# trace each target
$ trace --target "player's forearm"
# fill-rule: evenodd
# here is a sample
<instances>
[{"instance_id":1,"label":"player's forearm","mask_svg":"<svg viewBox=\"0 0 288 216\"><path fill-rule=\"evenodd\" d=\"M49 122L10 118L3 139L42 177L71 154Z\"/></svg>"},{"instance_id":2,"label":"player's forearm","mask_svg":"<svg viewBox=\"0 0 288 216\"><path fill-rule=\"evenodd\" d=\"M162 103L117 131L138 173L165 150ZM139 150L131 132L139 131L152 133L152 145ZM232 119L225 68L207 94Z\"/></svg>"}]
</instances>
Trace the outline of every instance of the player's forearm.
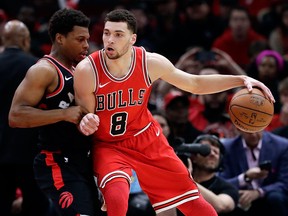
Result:
<instances>
[{"instance_id":1,"label":"player's forearm","mask_svg":"<svg viewBox=\"0 0 288 216\"><path fill-rule=\"evenodd\" d=\"M13 108L10 110L9 117L9 123L10 127L25 128L37 127L54 123L64 120L65 117L64 113L64 109L44 110L43 110L28 106L22 106L18 108Z\"/></svg>"},{"instance_id":2,"label":"player's forearm","mask_svg":"<svg viewBox=\"0 0 288 216\"><path fill-rule=\"evenodd\" d=\"M195 81L198 85L192 85L192 93L197 94L211 94L239 87L244 86L244 81L246 76L222 75L201 75L199 76L195 76Z\"/></svg>"}]
</instances>

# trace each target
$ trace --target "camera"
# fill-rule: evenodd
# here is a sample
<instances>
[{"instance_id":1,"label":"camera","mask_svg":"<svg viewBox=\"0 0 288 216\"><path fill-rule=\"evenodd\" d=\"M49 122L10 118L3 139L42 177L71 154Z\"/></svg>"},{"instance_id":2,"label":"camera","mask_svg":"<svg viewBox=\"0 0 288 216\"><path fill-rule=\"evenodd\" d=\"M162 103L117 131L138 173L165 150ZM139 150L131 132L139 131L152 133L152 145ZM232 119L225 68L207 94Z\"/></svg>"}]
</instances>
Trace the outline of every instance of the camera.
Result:
<instances>
[{"instance_id":1,"label":"camera","mask_svg":"<svg viewBox=\"0 0 288 216\"><path fill-rule=\"evenodd\" d=\"M176 138L173 146L172 146L175 152L178 156L184 156L191 157L192 154L199 154L203 156L207 156L209 155L211 150L209 145L198 143L185 143L183 139L178 137L179 138Z\"/></svg>"},{"instance_id":2,"label":"camera","mask_svg":"<svg viewBox=\"0 0 288 216\"><path fill-rule=\"evenodd\" d=\"M215 60L215 52L209 51L199 51L201 52L197 52L195 55L195 60L197 60L201 62L205 62L203 63Z\"/></svg>"},{"instance_id":3,"label":"camera","mask_svg":"<svg viewBox=\"0 0 288 216\"><path fill-rule=\"evenodd\" d=\"M176 137L174 140L173 145L171 145L174 150L176 154L181 160L185 165L187 168L188 166L188 158L189 158L193 155L199 154L203 156L208 156L210 153L211 149L209 145L197 143L185 143L184 139L180 137Z\"/></svg>"}]
</instances>

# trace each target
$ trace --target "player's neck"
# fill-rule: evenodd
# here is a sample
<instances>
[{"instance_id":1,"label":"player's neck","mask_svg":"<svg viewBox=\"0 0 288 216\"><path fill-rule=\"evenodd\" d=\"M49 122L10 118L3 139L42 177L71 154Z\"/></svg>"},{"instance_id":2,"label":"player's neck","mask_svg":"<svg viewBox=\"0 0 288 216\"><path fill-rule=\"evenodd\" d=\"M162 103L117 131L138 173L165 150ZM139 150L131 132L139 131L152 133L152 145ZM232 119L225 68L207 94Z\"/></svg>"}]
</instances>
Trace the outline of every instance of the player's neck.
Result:
<instances>
[{"instance_id":1,"label":"player's neck","mask_svg":"<svg viewBox=\"0 0 288 216\"><path fill-rule=\"evenodd\" d=\"M74 62L70 62L72 61L67 59L69 58L67 58L62 54L56 50L52 48L52 49L49 55L56 59L58 61L67 68L71 70L72 70L73 66L74 66L73 63Z\"/></svg>"},{"instance_id":2,"label":"player's neck","mask_svg":"<svg viewBox=\"0 0 288 216\"><path fill-rule=\"evenodd\" d=\"M132 62L133 54L132 52L127 52L127 53L120 57L116 59L109 59L104 53L105 62L109 72L115 77L120 78L124 77L129 71L130 71Z\"/></svg>"}]
</instances>

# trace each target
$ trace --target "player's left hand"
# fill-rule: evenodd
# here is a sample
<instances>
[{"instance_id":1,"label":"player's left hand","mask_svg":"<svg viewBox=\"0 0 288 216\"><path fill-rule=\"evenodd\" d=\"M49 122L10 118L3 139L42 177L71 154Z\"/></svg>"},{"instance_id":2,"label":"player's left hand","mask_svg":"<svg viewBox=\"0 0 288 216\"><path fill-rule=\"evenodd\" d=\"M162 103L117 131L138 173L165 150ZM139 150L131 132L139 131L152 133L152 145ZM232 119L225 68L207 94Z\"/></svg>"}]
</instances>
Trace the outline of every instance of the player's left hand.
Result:
<instances>
[{"instance_id":1,"label":"player's left hand","mask_svg":"<svg viewBox=\"0 0 288 216\"><path fill-rule=\"evenodd\" d=\"M92 134L96 131L98 130L98 128L100 121L99 117L95 114L93 113L89 113L85 115L80 122L79 127L80 131L85 135L88 136Z\"/></svg>"},{"instance_id":2,"label":"player's left hand","mask_svg":"<svg viewBox=\"0 0 288 216\"><path fill-rule=\"evenodd\" d=\"M266 97L272 102L275 103L275 101L274 97L271 92L269 88L266 85L259 81L250 77L246 76L244 76L244 83L250 93L252 91L253 87L257 87L261 89Z\"/></svg>"}]
</instances>

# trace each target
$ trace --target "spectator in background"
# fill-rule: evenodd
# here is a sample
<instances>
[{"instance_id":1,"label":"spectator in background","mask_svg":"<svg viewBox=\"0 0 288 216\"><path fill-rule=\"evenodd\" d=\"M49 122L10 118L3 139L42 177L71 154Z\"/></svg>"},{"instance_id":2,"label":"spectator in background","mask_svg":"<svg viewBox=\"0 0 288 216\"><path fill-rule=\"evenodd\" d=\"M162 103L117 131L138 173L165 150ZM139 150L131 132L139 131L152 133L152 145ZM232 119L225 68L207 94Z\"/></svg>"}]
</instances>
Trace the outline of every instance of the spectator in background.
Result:
<instances>
[{"instance_id":1,"label":"spectator in background","mask_svg":"<svg viewBox=\"0 0 288 216\"><path fill-rule=\"evenodd\" d=\"M145 3L136 3L132 5L131 5L129 10L135 15L138 24L137 33L137 40L136 45L138 46L142 46L148 51L155 51L156 47L155 42L154 44L153 32L154 30L150 20L149 14L147 10L147 7Z\"/></svg>"},{"instance_id":2,"label":"spectator in background","mask_svg":"<svg viewBox=\"0 0 288 216\"><path fill-rule=\"evenodd\" d=\"M224 139L223 142L226 151L223 162L223 171L218 174L239 189L238 190L240 195L237 209L230 214L233 216L242 216L267 215L288 216L288 140L280 136L278 136L266 131L259 131L261 132L249 133L243 132L237 137L229 139ZM260 168L262 163L266 161L271 162L271 164Z\"/></svg>"},{"instance_id":3,"label":"spectator in background","mask_svg":"<svg viewBox=\"0 0 288 216\"><path fill-rule=\"evenodd\" d=\"M227 112L227 106L229 102L229 92L227 91L217 93L213 94L199 95L196 100L192 101L189 111L189 120L193 126L198 130L204 133L210 133L212 132L218 134L221 138L226 137L226 138L230 137L234 137L238 135L238 131L234 125L233 125ZM210 68L204 68L200 73L200 75L219 74L217 70Z\"/></svg>"},{"instance_id":4,"label":"spectator in background","mask_svg":"<svg viewBox=\"0 0 288 216\"><path fill-rule=\"evenodd\" d=\"M255 0L248 0L250 1L244 0L238 0L238 4L242 6L243 7L245 7L250 15L253 22L257 22L257 18L262 12L263 11L267 10L271 5L271 2L275 1L279 1L277 0L263 0L259 1Z\"/></svg>"},{"instance_id":5,"label":"spectator in background","mask_svg":"<svg viewBox=\"0 0 288 216\"><path fill-rule=\"evenodd\" d=\"M27 25L28 28L31 34L31 47L30 51L34 56L41 57L45 54L49 54L51 47L51 42L49 38L48 32L47 23L41 23L41 22L36 15L35 7L32 5L23 5L20 9L17 15L17 18Z\"/></svg>"},{"instance_id":6,"label":"spectator in background","mask_svg":"<svg viewBox=\"0 0 288 216\"><path fill-rule=\"evenodd\" d=\"M164 112L159 111L155 110L156 111L152 111L153 118L158 122L161 128L164 135L167 139L170 145L173 146L174 143L176 138L172 130L171 129L171 124L168 119Z\"/></svg>"},{"instance_id":7,"label":"spectator in background","mask_svg":"<svg viewBox=\"0 0 288 216\"><path fill-rule=\"evenodd\" d=\"M192 175L195 180L198 184L200 191L205 199L214 207L218 214L219 215L223 215L220 213L224 213L231 212L237 205L239 196L238 195L238 190L231 184L227 182L221 178L217 176L217 172L221 172L222 168L222 162L225 150L223 145L217 136L208 134L204 134L206 135L201 135L196 138L193 143L209 145L211 150L209 156L202 156L199 154L193 154L191 158L193 170Z\"/></svg>"},{"instance_id":8,"label":"spectator in background","mask_svg":"<svg viewBox=\"0 0 288 216\"><path fill-rule=\"evenodd\" d=\"M150 9L152 12L154 18L150 21L154 22L154 27L153 36L155 47L154 53L155 51L167 57L171 62L175 63L181 54L183 53L187 46L186 42L182 39L183 33L183 28L184 20L180 13L179 9L180 5L179 6L180 2L176 0L157 0L149 2ZM167 44L170 44L168 49ZM174 42L177 41L177 43Z\"/></svg>"},{"instance_id":9,"label":"spectator in background","mask_svg":"<svg viewBox=\"0 0 288 216\"><path fill-rule=\"evenodd\" d=\"M281 81L280 82L278 86L278 90L281 106L280 113L275 113L271 122L267 128L267 130L271 131L274 133L285 137L288 138L288 130L287 132L288 124L288 77L287 77Z\"/></svg>"},{"instance_id":10,"label":"spectator in background","mask_svg":"<svg viewBox=\"0 0 288 216\"><path fill-rule=\"evenodd\" d=\"M224 28L226 28L228 27L229 19L229 15L232 8L238 5L238 0L214 0L213 3L213 13L220 18L220 21Z\"/></svg>"},{"instance_id":11,"label":"spectator in background","mask_svg":"<svg viewBox=\"0 0 288 216\"><path fill-rule=\"evenodd\" d=\"M279 53L283 56L287 55L288 57L288 3L281 8L280 17L279 23L278 24L276 28L270 33L269 38L269 44L271 48Z\"/></svg>"},{"instance_id":12,"label":"spectator in background","mask_svg":"<svg viewBox=\"0 0 288 216\"><path fill-rule=\"evenodd\" d=\"M270 7L266 8L267 9L262 10L262 12L258 14L257 19L258 24L259 28L259 32L267 38L269 38L270 35L273 30L278 26L281 21L281 16L280 16L282 8L285 4L286 0L274 0L270 2Z\"/></svg>"},{"instance_id":13,"label":"spectator in background","mask_svg":"<svg viewBox=\"0 0 288 216\"><path fill-rule=\"evenodd\" d=\"M191 143L195 140L198 135L202 134L202 131L201 131L197 129L190 123L188 118L190 105L189 94L187 95L180 91L173 90L167 94L164 99L165 109L165 113L167 118L170 123L170 128L174 136L183 138L186 143Z\"/></svg>"},{"instance_id":14,"label":"spectator in background","mask_svg":"<svg viewBox=\"0 0 288 216\"><path fill-rule=\"evenodd\" d=\"M3 35L4 24L5 25L7 21L7 17L5 11L1 9L0 10L0 35ZM4 50L4 46L3 44L2 37L0 37L0 53Z\"/></svg>"},{"instance_id":15,"label":"spectator in background","mask_svg":"<svg viewBox=\"0 0 288 216\"><path fill-rule=\"evenodd\" d=\"M204 48L204 50L210 50L213 42L218 36L222 34L225 28L221 21L219 17L215 16L212 11L211 4L209 0L187 0L184 11L185 17L185 22L183 28L184 32L182 40L185 41L186 47L192 47L199 46Z\"/></svg>"},{"instance_id":16,"label":"spectator in background","mask_svg":"<svg viewBox=\"0 0 288 216\"><path fill-rule=\"evenodd\" d=\"M256 41L252 43L251 44L248 51L250 62L246 70L246 72L251 73L251 67L252 68L253 68L252 70L254 70L256 66L255 65L255 60L258 54L263 51L266 50L270 50L270 47L268 41L264 41L260 40L261 41Z\"/></svg>"},{"instance_id":17,"label":"spectator in background","mask_svg":"<svg viewBox=\"0 0 288 216\"><path fill-rule=\"evenodd\" d=\"M11 20L4 25L2 38L4 50L0 55L0 96L1 100L0 117L0 170L1 174L0 183L0 214L7 216L11 214L12 201L14 201L17 187L21 189L23 197L22 210L22 215L37 216L41 216L48 215L49 201L40 190L34 178L33 165L34 158L37 153L37 139L38 137L37 128L31 129L18 129L9 127L8 120L9 111L15 91L18 86L24 77L27 71L38 59L28 54L30 47L30 34L28 28L24 23L17 20Z\"/></svg>"},{"instance_id":18,"label":"spectator in background","mask_svg":"<svg viewBox=\"0 0 288 216\"><path fill-rule=\"evenodd\" d=\"M249 55L248 51L251 44L256 41L261 40L267 40L263 36L257 33L252 29L249 14L247 10L243 7L238 6L231 9L229 17L229 28L226 29L225 32L214 41L213 46L215 48L217 48L229 54L236 63L245 70L250 62Z\"/></svg>"},{"instance_id":19,"label":"spectator in background","mask_svg":"<svg viewBox=\"0 0 288 216\"><path fill-rule=\"evenodd\" d=\"M229 55L229 54L223 51L216 48L215 48L211 50L207 51L201 47L194 47L189 50L182 55L174 66L178 68L192 74L200 74L201 69L205 68L210 67L216 68L221 74L242 75L246 75L245 71L241 68L239 66Z\"/></svg>"},{"instance_id":20,"label":"spectator in background","mask_svg":"<svg viewBox=\"0 0 288 216\"><path fill-rule=\"evenodd\" d=\"M287 64L282 56L277 51L271 50L264 50L257 55L254 62L254 67L251 66L247 72L248 75L262 81L266 85L269 87L276 100L275 104L274 105L274 111L275 113L279 113L281 105L278 92L278 85L281 80L287 76L286 72Z\"/></svg>"}]
</instances>

